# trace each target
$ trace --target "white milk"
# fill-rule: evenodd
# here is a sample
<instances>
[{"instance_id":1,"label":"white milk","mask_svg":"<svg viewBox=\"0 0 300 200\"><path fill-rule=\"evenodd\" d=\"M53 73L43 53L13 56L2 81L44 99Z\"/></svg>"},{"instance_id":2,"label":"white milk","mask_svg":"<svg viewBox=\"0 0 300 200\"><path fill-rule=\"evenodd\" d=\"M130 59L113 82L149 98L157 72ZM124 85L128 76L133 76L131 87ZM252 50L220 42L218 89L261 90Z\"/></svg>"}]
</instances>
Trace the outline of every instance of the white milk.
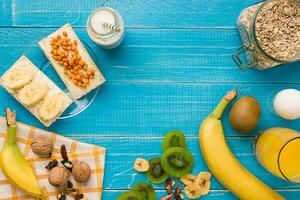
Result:
<instances>
[{"instance_id":1,"label":"white milk","mask_svg":"<svg viewBox=\"0 0 300 200\"><path fill-rule=\"evenodd\" d=\"M103 48L110 49L114 48L120 45L124 38L125 34L125 29L123 20L120 14L115 10L111 8L105 7L101 7L103 8L99 8L92 12L92 13L89 17L87 23L87 31L91 39L96 43L103 47ZM106 22L110 24L116 26L120 27L120 31L118 32L114 31L111 29L102 25Z\"/></svg>"}]
</instances>

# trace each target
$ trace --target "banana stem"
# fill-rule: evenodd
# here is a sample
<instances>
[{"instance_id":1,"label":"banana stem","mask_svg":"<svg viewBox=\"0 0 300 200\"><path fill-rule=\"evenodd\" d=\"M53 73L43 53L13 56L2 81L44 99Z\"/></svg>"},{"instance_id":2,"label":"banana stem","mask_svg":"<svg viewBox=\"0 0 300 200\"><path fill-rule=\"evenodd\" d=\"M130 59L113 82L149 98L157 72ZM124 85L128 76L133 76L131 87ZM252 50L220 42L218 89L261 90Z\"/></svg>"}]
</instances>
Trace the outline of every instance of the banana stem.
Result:
<instances>
[{"instance_id":1,"label":"banana stem","mask_svg":"<svg viewBox=\"0 0 300 200\"><path fill-rule=\"evenodd\" d=\"M17 133L16 129L17 131L16 125L11 125L7 127L7 138L6 143L9 144L16 144L16 131Z\"/></svg>"},{"instance_id":2,"label":"banana stem","mask_svg":"<svg viewBox=\"0 0 300 200\"><path fill-rule=\"evenodd\" d=\"M16 142L16 130L17 132L16 123L16 114L15 112L11 112L9 108L6 108L5 111L6 115L7 129L7 138L6 143L11 144L15 144Z\"/></svg>"},{"instance_id":3,"label":"banana stem","mask_svg":"<svg viewBox=\"0 0 300 200\"><path fill-rule=\"evenodd\" d=\"M230 102L226 100L223 98L219 103L212 113L211 112L211 116L215 117L215 118L219 119L221 118L224 111L229 104Z\"/></svg>"},{"instance_id":4,"label":"banana stem","mask_svg":"<svg viewBox=\"0 0 300 200\"><path fill-rule=\"evenodd\" d=\"M223 113L226 108L231 102L232 101L236 98L237 94L237 91L235 90L231 90L233 91L228 92L225 97L221 100L217 106L211 114L211 116L215 117L219 119L221 118Z\"/></svg>"}]
</instances>

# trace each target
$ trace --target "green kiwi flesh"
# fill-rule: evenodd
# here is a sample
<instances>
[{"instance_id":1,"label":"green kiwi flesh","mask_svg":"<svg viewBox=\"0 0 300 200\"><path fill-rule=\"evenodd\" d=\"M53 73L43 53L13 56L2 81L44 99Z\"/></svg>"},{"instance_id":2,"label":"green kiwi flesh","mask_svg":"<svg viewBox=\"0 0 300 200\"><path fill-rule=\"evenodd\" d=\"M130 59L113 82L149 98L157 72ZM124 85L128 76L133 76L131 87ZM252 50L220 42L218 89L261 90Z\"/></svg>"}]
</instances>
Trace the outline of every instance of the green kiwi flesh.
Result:
<instances>
[{"instance_id":1,"label":"green kiwi flesh","mask_svg":"<svg viewBox=\"0 0 300 200\"><path fill-rule=\"evenodd\" d=\"M150 167L148 171L146 173L146 177L151 181L154 183L161 183L165 181L168 177L168 176L163 169L161 163L161 159L159 158L154 158L149 160Z\"/></svg>"},{"instance_id":2,"label":"green kiwi flesh","mask_svg":"<svg viewBox=\"0 0 300 200\"><path fill-rule=\"evenodd\" d=\"M143 200L156 200L156 196L154 188L152 187L153 186L147 183L142 182L140 183L139 183L132 188L132 190L137 192L142 196Z\"/></svg>"},{"instance_id":3,"label":"green kiwi flesh","mask_svg":"<svg viewBox=\"0 0 300 200\"><path fill-rule=\"evenodd\" d=\"M162 145L162 149L164 153L167 149L168 149L172 147L181 147L185 148L186 146L186 141L184 135L181 131L175 130L168 132L165 136Z\"/></svg>"},{"instance_id":4,"label":"green kiwi flesh","mask_svg":"<svg viewBox=\"0 0 300 200\"><path fill-rule=\"evenodd\" d=\"M135 191L128 191L123 193L117 197L117 200L144 200L142 196L142 195Z\"/></svg>"},{"instance_id":5,"label":"green kiwi flesh","mask_svg":"<svg viewBox=\"0 0 300 200\"><path fill-rule=\"evenodd\" d=\"M170 148L162 155L161 162L163 169L168 175L176 177L181 177L189 173L191 170L194 164L194 159L192 154L184 148L180 147L173 147L171 148Z\"/></svg>"}]
</instances>

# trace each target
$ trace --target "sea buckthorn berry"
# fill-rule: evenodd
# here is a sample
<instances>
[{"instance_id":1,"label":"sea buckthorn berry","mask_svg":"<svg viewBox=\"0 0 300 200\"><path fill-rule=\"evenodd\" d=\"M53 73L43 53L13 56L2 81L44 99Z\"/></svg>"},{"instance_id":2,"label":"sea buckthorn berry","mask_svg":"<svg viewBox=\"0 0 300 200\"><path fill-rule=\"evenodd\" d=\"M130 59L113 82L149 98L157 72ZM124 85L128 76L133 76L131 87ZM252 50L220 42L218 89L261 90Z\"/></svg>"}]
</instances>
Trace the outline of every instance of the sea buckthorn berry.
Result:
<instances>
[{"instance_id":1,"label":"sea buckthorn berry","mask_svg":"<svg viewBox=\"0 0 300 200\"><path fill-rule=\"evenodd\" d=\"M65 39L66 44L68 44L66 43L70 41L70 40L67 36Z\"/></svg>"},{"instance_id":2,"label":"sea buckthorn berry","mask_svg":"<svg viewBox=\"0 0 300 200\"><path fill-rule=\"evenodd\" d=\"M53 46L56 44L53 38L50 42L50 45Z\"/></svg>"},{"instance_id":3,"label":"sea buckthorn berry","mask_svg":"<svg viewBox=\"0 0 300 200\"><path fill-rule=\"evenodd\" d=\"M73 44L70 40L69 42L68 40L67 45L72 46Z\"/></svg>"},{"instance_id":4,"label":"sea buckthorn berry","mask_svg":"<svg viewBox=\"0 0 300 200\"><path fill-rule=\"evenodd\" d=\"M69 63L69 65L74 65L74 60L72 58L68 61Z\"/></svg>"},{"instance_id":5,"label":"sea buckthorn berry","mask_svg":"<svg viewBox=\"0 0 300 200\"><path fill-rule=\"evenodd\" d=\"M85 64L85 63L82 59L79 63L79 65L84 66Z\"/></svg>"},{"instance_id":6,"label":"sea buckthorn berry","mask_svg":"<svg viewBox=\"0 0 300 200\"><path fill-rule=\"evenodd\" d=\"M90 73L93 74L95 74L95 69L90 69Z\"/></svg>"},{"instance_id":7,"label":"sea buckthorn berry","mask_svg":"<svg viewBox=\"0 0 300 200\"><path fill-rule=\"evenodd\" d=\"M63 31L63 34L66 38L68 35L66 31Z\"/></svg>"},{"instance_id":8,"label":"sea buckthorn berry","mask_svg":"<svg viewBox=\"0 0 300 200\"><path fill-rule=\"evenodd\" d=\"M77 46L78 43L77 40L74 40L73 43Z\"/></svg>"}]
</instances>

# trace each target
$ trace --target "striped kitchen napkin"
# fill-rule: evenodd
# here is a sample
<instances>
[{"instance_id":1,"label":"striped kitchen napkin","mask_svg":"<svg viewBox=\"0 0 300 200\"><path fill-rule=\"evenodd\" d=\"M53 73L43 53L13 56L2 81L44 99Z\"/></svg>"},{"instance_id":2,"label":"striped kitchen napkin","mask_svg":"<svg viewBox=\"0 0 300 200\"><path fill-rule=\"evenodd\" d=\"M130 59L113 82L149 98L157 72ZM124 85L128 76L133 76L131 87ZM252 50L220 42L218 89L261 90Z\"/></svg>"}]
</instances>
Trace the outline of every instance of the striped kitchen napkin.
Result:
<instances>
[{"instance_id":1,"label":"striped kitchen napkin","mask_svg":"<svg viewBox=\"0 0 300 200\"><path fill-rule=\"evenodd\" d=\"M61 160L60 151L60 145L65 144L67 149L69 158L72 160L76 159L87 162L90 166L92 171L91 177L87 183L81 184L76 183L70 175L70 180L77 189L91 200L101 200L104 169L106 149L105 148L72 140L53 133L20 123L18 123L17 130L17 143L26 160L30 162L37 176L38 180L40 186L46 186L51 200L56 199L57 191L55 188L48 183L48 175L49 171L45 168L49 161L55 159ZM38 136L48 137L52 139L54 145L54 149L51 158L40 158L31 151L31 140ZM15 187L9 184L3 173L0 170L0 200L10 200L33 199ZM2 147L6 134L6 122L4 117L0 117L0 147ZM71 197L67 197L67 199L74 199Z\"/></svg>"}]
</instances>

